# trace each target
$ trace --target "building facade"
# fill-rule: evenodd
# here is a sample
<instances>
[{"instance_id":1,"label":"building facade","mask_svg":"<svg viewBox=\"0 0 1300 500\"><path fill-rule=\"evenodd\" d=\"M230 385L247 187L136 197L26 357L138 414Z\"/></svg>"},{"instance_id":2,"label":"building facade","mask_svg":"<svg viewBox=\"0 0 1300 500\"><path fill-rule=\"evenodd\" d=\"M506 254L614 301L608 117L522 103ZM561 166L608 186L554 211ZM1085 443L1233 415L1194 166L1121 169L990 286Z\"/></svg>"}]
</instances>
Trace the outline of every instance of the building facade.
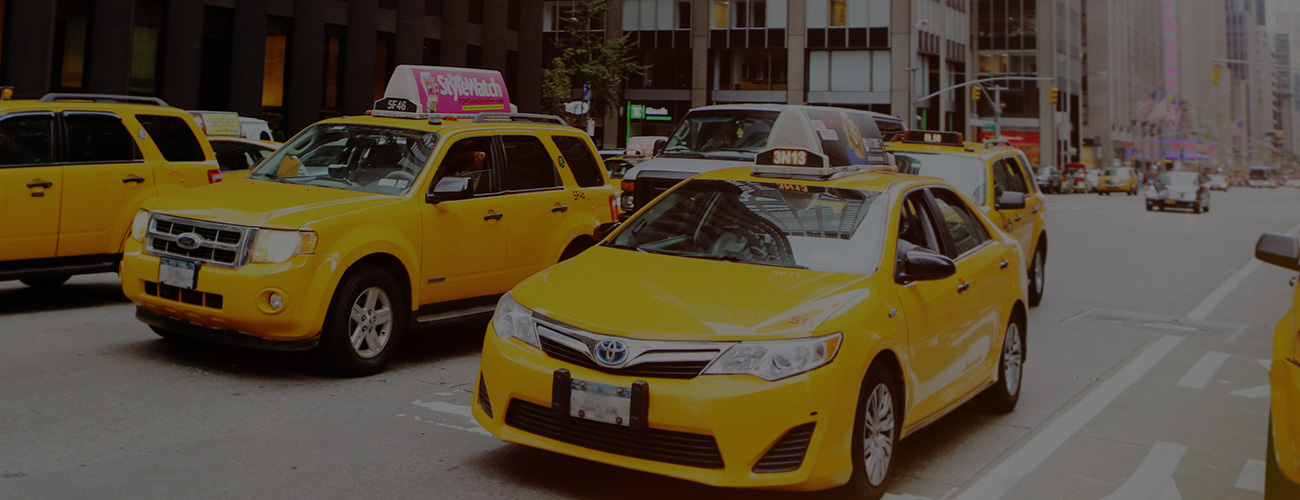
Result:
<instances>
[{"instance_id":1,"label":"building facade","mask_svg":"<svg viewBox=\"0 0 1300 500\"><path fill-rule=\"evenodd\" d=\"M521 110L536 111L540 106L541 48L541 0L56 0L44 1L0 0L0 82L13 86L17 97L38 97L48 92L79 92L159 96L177 108L235 110L242 115L267 118L282 138L324 117L366 112L380 95L393 68L400 63L478 67L502 71L513 100Z\"/></svg>"}]
</instances>

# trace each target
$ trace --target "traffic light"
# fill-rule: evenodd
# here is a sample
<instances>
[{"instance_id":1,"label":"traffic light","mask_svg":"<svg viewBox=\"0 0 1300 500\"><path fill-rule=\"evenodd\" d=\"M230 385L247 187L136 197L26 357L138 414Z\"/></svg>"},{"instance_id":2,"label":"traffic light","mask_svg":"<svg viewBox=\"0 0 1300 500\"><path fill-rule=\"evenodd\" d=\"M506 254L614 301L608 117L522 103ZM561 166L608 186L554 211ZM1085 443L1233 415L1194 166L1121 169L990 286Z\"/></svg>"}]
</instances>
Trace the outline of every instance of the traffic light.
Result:
<instances>
[{"instance_id":1,"label":"traffic light","mask_svg":"<svg viewBox=\"0 0 1300 500\"><path fill-rule=\"evenodd\" d=\"M1054 85L1050 86L1049 95L1049 101L1051 105L1056 106L1059 102L1059 89Z\"/></svg>"},{"instance_id":2,"label":"traffic light","mask_svg":"<svg viewBox=\"0 0 1300 500\"><path fill-rule=\"evenodd\" d=\"M977 85L971 87L971 97L972 101L979 101L981 97L981 88Z\"/></svg>"}]
</instances>

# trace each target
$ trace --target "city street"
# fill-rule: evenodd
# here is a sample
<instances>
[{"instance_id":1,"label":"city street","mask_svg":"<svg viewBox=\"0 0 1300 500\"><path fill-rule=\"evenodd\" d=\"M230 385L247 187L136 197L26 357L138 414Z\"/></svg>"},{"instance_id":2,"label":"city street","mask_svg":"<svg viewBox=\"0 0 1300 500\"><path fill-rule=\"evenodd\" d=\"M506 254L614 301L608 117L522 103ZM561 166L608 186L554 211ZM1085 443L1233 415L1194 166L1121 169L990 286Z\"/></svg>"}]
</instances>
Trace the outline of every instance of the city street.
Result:
<instances>
[{"instance_id":1,"label":"city street","mask_svg":"<svg viewBox=\"0 0 1300 500\"><path fill-rule=\"evenodd\" d=\"M409 336L388 371L368 378L338 379L321 374L309 353L267 352L161 339L136 319L113 273L74 277L60 289L37 291L15 281L0 283L0 484L0 499L57 498L807 498L814 495L717 489L503 443L477 426L470 413L484 323ZM899 443L890 499L1262 499L1269 396L1267 375L1273 327L1289 305L1293 273L1253 260L1253 246L1262 232L1300 233L1300 189L1235 189L1214 193L1209 213L1144 211L1143 196L1048 195L1046 215L1049 243L1046 290L1041 306L1030 310L1023 393L1015 412L998 416L965 407ZM608 307L633 307L611 295Z\"/></svg>"}]
</instances>

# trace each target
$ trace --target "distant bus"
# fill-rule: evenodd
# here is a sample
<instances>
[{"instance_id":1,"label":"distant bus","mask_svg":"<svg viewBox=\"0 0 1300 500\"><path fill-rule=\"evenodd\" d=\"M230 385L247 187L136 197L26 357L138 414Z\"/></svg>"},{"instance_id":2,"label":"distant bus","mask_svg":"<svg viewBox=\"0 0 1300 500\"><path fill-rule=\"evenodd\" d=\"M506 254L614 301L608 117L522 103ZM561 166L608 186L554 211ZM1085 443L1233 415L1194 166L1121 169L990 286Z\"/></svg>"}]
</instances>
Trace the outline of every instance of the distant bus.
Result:
<instances>
[{"instance_id":1,"label":"distant bus","mask_svg":"<svg viewBox=\"0 0 1300 500\"><path fill-rule=\"evenodd\" d=\"M1248 180L1248 186L1258 188L1276 188L1278 181L1279 169L1275 167L1256 166L1249 169Z\"/></svg>"}]
</instances>

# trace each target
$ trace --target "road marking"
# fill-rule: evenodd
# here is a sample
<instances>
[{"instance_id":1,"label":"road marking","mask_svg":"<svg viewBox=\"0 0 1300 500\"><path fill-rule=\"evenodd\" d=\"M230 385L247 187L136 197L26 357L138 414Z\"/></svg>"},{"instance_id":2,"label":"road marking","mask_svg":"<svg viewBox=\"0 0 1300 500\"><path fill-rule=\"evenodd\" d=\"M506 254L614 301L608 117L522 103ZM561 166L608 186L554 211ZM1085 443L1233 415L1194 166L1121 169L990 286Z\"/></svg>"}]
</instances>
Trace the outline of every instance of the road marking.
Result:
<instances>
[{"instance_id":1,"label":"road marking","mask_svg":"<svg viewBox=\"0 0 1300 500\"><path fill-rule=\"evenodd\" d=\"M1103 500L1145 500L1150 499L1173 500L1181 500L1181 496L1173 482L1172 475L1187 450L1186 446L1157 441L1147 456L1126 482Z\"/></svg>"},{"instance_id":2,"label":"road marking","mask_svg":"<svg viewBox=\"0 0 1300 500\"><path fill-rule=\"evenodd\" d=\"M1032 438L1013 454L995 467L954 500L981 500L1004 497L1020 480L1051 455L1066 441L1146 373L1185 338L1177 336L1166 335L1147 348L1112 377L1103 383Z\"/></svg>"},{"instance_id":3,"label":"road marking","mask_svg":"<svg viewBox=\"0 0 1300 500\"><path fill-rule=\"evenodd\" d=\"M1205 354L1198 362L1193 365L1179 382L1179 386L1200 389L1205 387L1209 380L1225 361L1230 356L1226 353L1211 351Z\"/></svg>"},{"instance_id":4,"label":"road marking","mask_svg":"<svg viewBox=\"0 0 1300 500\"><path fill-rule=\"evenodd\" d=\"M446 413L462 416L468 418L473 419L472 410L469 406L460 405L449 403L436 401L432 402L423 402L416 400L411 404L426 408L437 412Z\"/></svg>"},{"instance_id":5,"label":"road marking","mask_svg":"<svg viewBox=\"0 0 1300 500\"><path fill-rule=\"evenodd\" d=\"M1257 399L1267 397L1270 395L1270 386L1266 384L1264 385L1254 387L1230 392L1231 395L1253 399Z\"/></svg>"},{"instance_id":6,"label":"road marking","mask_svg":"<svg viewBox=\"0 0 1300 500\"><path fill-rule=\"evenodd\" d=\"M926 498L905 494L901 495L897 495L889 493L885 493L881 500L931 500Z\"/></svg>"},{"instance_id":7,"label":"road marking","mask_svg":"<svg viewBox=\"0 0 1300 500\"><path fill-rule=\"evenodd\" d=\"M1260 267L1261 262L1253 257L1199 303L1186 317L1196 320L1203 320L1243 281L1251 274ZM1296 236L1300 231L1300 223L1286 232L1287 235Z\"/></svg>"},{"instance_id":8,"label":"road marking","mask_svg":"<svg viewBox=\"0 0 1300 500\"><path fill-rule=\"evenodd\" d=\"M1263 461L1248 459L1239 476L1235 484L1235 488L1263 493L1265 489L1266 473L1266 467Z\"/></svg>"}]
</instances>

